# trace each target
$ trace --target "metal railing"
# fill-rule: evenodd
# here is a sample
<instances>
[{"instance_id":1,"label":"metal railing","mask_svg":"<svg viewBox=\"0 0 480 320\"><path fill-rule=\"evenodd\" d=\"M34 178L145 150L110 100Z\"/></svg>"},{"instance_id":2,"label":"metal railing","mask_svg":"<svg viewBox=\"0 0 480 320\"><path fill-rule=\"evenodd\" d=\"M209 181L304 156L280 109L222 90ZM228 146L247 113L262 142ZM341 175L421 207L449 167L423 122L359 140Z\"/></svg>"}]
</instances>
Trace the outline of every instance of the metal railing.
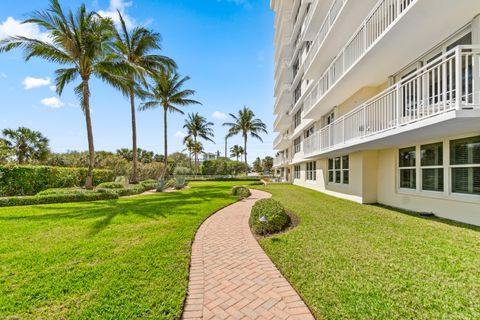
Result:
<instances>
[{"instance_id":1,"label":"metal railing","mask_svg":"<svg viewBox=\"0 0 480 320\"><path fill-rule=\"evenodd\" d=\"M359 144L364 138L399 128L427 118L431 118L452 110L480 108L480 46L457 46L429 63L363 104L344 115L331 124L326 126L304 141L304 149L306 155L318 154L341 146L347 143L354 144L357 140Z\"/></svg>"},{"instance_id":2,"label":"metal railing","mask_svg":"<svg viewBox=\"0 0 480 320\"><path fill-rule=\"evenodd\" d=\"M339 54L337 55L318 81L314 84L312 89L305 99L304 107L307 112L311 110L354 64L356 64L360 59L399 17L407 9L417 0L380 0L377 4ZM310 53L315 56L315 49Z\"/></svg>"}]
</instances>

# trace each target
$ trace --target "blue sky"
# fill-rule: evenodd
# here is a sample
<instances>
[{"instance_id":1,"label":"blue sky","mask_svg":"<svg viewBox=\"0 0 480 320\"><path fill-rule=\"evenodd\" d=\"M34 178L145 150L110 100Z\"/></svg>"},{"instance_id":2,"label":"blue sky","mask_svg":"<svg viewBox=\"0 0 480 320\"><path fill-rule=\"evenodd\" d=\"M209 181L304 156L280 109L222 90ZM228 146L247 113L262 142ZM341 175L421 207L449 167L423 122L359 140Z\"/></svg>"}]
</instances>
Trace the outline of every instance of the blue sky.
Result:
<instances>
[{"instance_id":1,"label":"blue sky","mask_svg":"<svg viewBox=\"0 0 480 320\"><path fill-rule=\"evenodd\" d=\"M207 151L214 152L218 150L223 154L226 129L221 126L227 113L235 113L244 105L249 106L268 126L269 134L264 136L264 143L252 140L249 144L249 162L258 156L273 155L272 142L275 136L271 130L273 125L273 21L274 17L267 0L85 0L86 7L108 14L118 8L123 11L131 25L146 25L163 35L163 53L175 59L179 66L179 72L192 78L186 86L197 91L196 99L204 105L185 107L186 112L197 111L215 123L216 144L205 143ZM24 63L21 51L0 54L0 129L24 126L40 131L50 139L51 150L58 152L87 149L85 122L71 85L60 98L50 88L56 66L37 59ZM121 147L131 147L130 115L128 101L116 91L95 79L92 84L92 114L96 149L114 151ZM48 0L0 1L0 38L15 31L42 37L42 31L31 27L17 24L33 10L48 7ZM160 109L138 113L138 135L139 147L161 153L163 149L162 126L162 114ZM170 114L169 129L170 151L181 151L184 116ZM60 0L65 8L75 8L83 1L71 0ZM242 143L239 137L230 139L229 146Z\"/></svg>"}]
</instances>

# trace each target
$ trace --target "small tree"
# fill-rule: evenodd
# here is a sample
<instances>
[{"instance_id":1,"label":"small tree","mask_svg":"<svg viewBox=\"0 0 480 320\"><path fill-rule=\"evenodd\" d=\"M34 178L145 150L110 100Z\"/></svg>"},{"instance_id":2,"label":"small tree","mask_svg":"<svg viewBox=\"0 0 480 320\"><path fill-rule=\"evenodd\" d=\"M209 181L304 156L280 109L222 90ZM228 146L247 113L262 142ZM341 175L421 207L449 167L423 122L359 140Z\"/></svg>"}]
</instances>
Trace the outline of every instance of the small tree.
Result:
<instances>
[{"instance_id":1,"label":"small tree","mask_svg":"<svg viewBox=\"0 0 480 320\"><path fill-rule=\"evenodd\" d=\"M40 132L31 130L24 127L20 127L16 130L10 129L4 129L2 133L4 138L4 142L14 155L16 157L18 164L23 164L33 160L41 161L46 160L49 152L48 143L50 142Z\"/></svg>"},{"instance_id":2,"label":"small tree","mask_svg":"<svg viewBox=\"0 0 480 320\"><path fill-rule=\"evenodd\" d=\"M262 162L260 158L258 156L255 161L253 163L253 171L259 173L263 172Z\"/></svg>"},{"instance_id":3,"label":"small tree","mask_svg":"<svg viewBox=\"0 0 480 320\"><path fill-rule=\"evenodd\" d=\"M273 166L273 158L269 156L266 156L263 160L262 162L263 170L265 173L269 173L270 174L272 170Z\"/></svg>"}]
</instances>

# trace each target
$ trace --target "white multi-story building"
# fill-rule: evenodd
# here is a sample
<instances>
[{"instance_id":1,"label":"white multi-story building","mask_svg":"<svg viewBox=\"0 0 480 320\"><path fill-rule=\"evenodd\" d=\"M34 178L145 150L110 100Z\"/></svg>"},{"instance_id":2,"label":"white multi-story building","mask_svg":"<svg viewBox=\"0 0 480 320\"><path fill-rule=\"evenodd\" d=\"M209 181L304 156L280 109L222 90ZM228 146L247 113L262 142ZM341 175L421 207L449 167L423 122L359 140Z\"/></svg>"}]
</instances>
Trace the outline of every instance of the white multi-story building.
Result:
<instances>
[{"instance_id":1,"label":"white multi-story building","mask_svg":"<svg viewBox=\"0 0 480 320\"><path fill-rule=\"evenodd\" d=\"M271 0L271 7L276 12L275 27L275 116L274 130L279 133L273 146L279 152L274 164L277 171L285 180L336 196L363 203L378 203L420 212L430 212L439 216L472 224L480 224L480 0Z\"/></svg>"}]
</instances>

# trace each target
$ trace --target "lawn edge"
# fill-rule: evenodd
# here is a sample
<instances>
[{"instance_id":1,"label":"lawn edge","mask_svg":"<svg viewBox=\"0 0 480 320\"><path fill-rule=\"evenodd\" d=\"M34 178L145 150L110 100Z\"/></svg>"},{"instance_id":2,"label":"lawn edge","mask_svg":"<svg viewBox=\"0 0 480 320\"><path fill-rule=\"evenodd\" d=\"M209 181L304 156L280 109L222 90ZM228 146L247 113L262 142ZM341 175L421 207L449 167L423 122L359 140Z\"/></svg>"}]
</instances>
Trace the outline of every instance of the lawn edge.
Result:
<instances>
[{"instance_id":1,"label":"lawn edge","mask_svg":"<svg viewBox=\"0 0 480 320\"><path fill-rule=\"evenodd\" d=\"M249 226L249 229L255 239L267 257L286 280L302 300L312 315L315 319L318 319L314 312L301 293L285 274L282 271L282 270L275 262L270 256L263 246L262 245L260 241L262 239L268 238L269 237L258 238ZM271 192L258 188L252 187L252 189L253 189L265 192L271 195L271 198L273 198L273 194ZM273 235L271 236L280 236L286 234L291 231L295 229L296 228L291 228L293 229L288 230L288 232L284 232ZM299 223L296 227L298 227Z\"/></svg>"},{"instance_id":2,"label":"lawn edge","mask_svg":"<svg viewBox=\"0 0 480 320\"><path fill-rule=\"evenodd\" d=\"M196 229L194 234L191 240L190 241L190 246L189 244L190 252L189 250L190 255L187 272L187 285L186 289L187 293L184 297L182 304L182 307L180 315L178 319L182 319L182 315L184 314L185 310L185 308L188 296L188 289L190 276L192 257L192 248L193 242L194 242L200 228L208 219L217 213L222 210L243 200L244 199L237 198L236 200L229 204L217 209L204 218L201 222Z\"/></svg>"}]
</instances>

